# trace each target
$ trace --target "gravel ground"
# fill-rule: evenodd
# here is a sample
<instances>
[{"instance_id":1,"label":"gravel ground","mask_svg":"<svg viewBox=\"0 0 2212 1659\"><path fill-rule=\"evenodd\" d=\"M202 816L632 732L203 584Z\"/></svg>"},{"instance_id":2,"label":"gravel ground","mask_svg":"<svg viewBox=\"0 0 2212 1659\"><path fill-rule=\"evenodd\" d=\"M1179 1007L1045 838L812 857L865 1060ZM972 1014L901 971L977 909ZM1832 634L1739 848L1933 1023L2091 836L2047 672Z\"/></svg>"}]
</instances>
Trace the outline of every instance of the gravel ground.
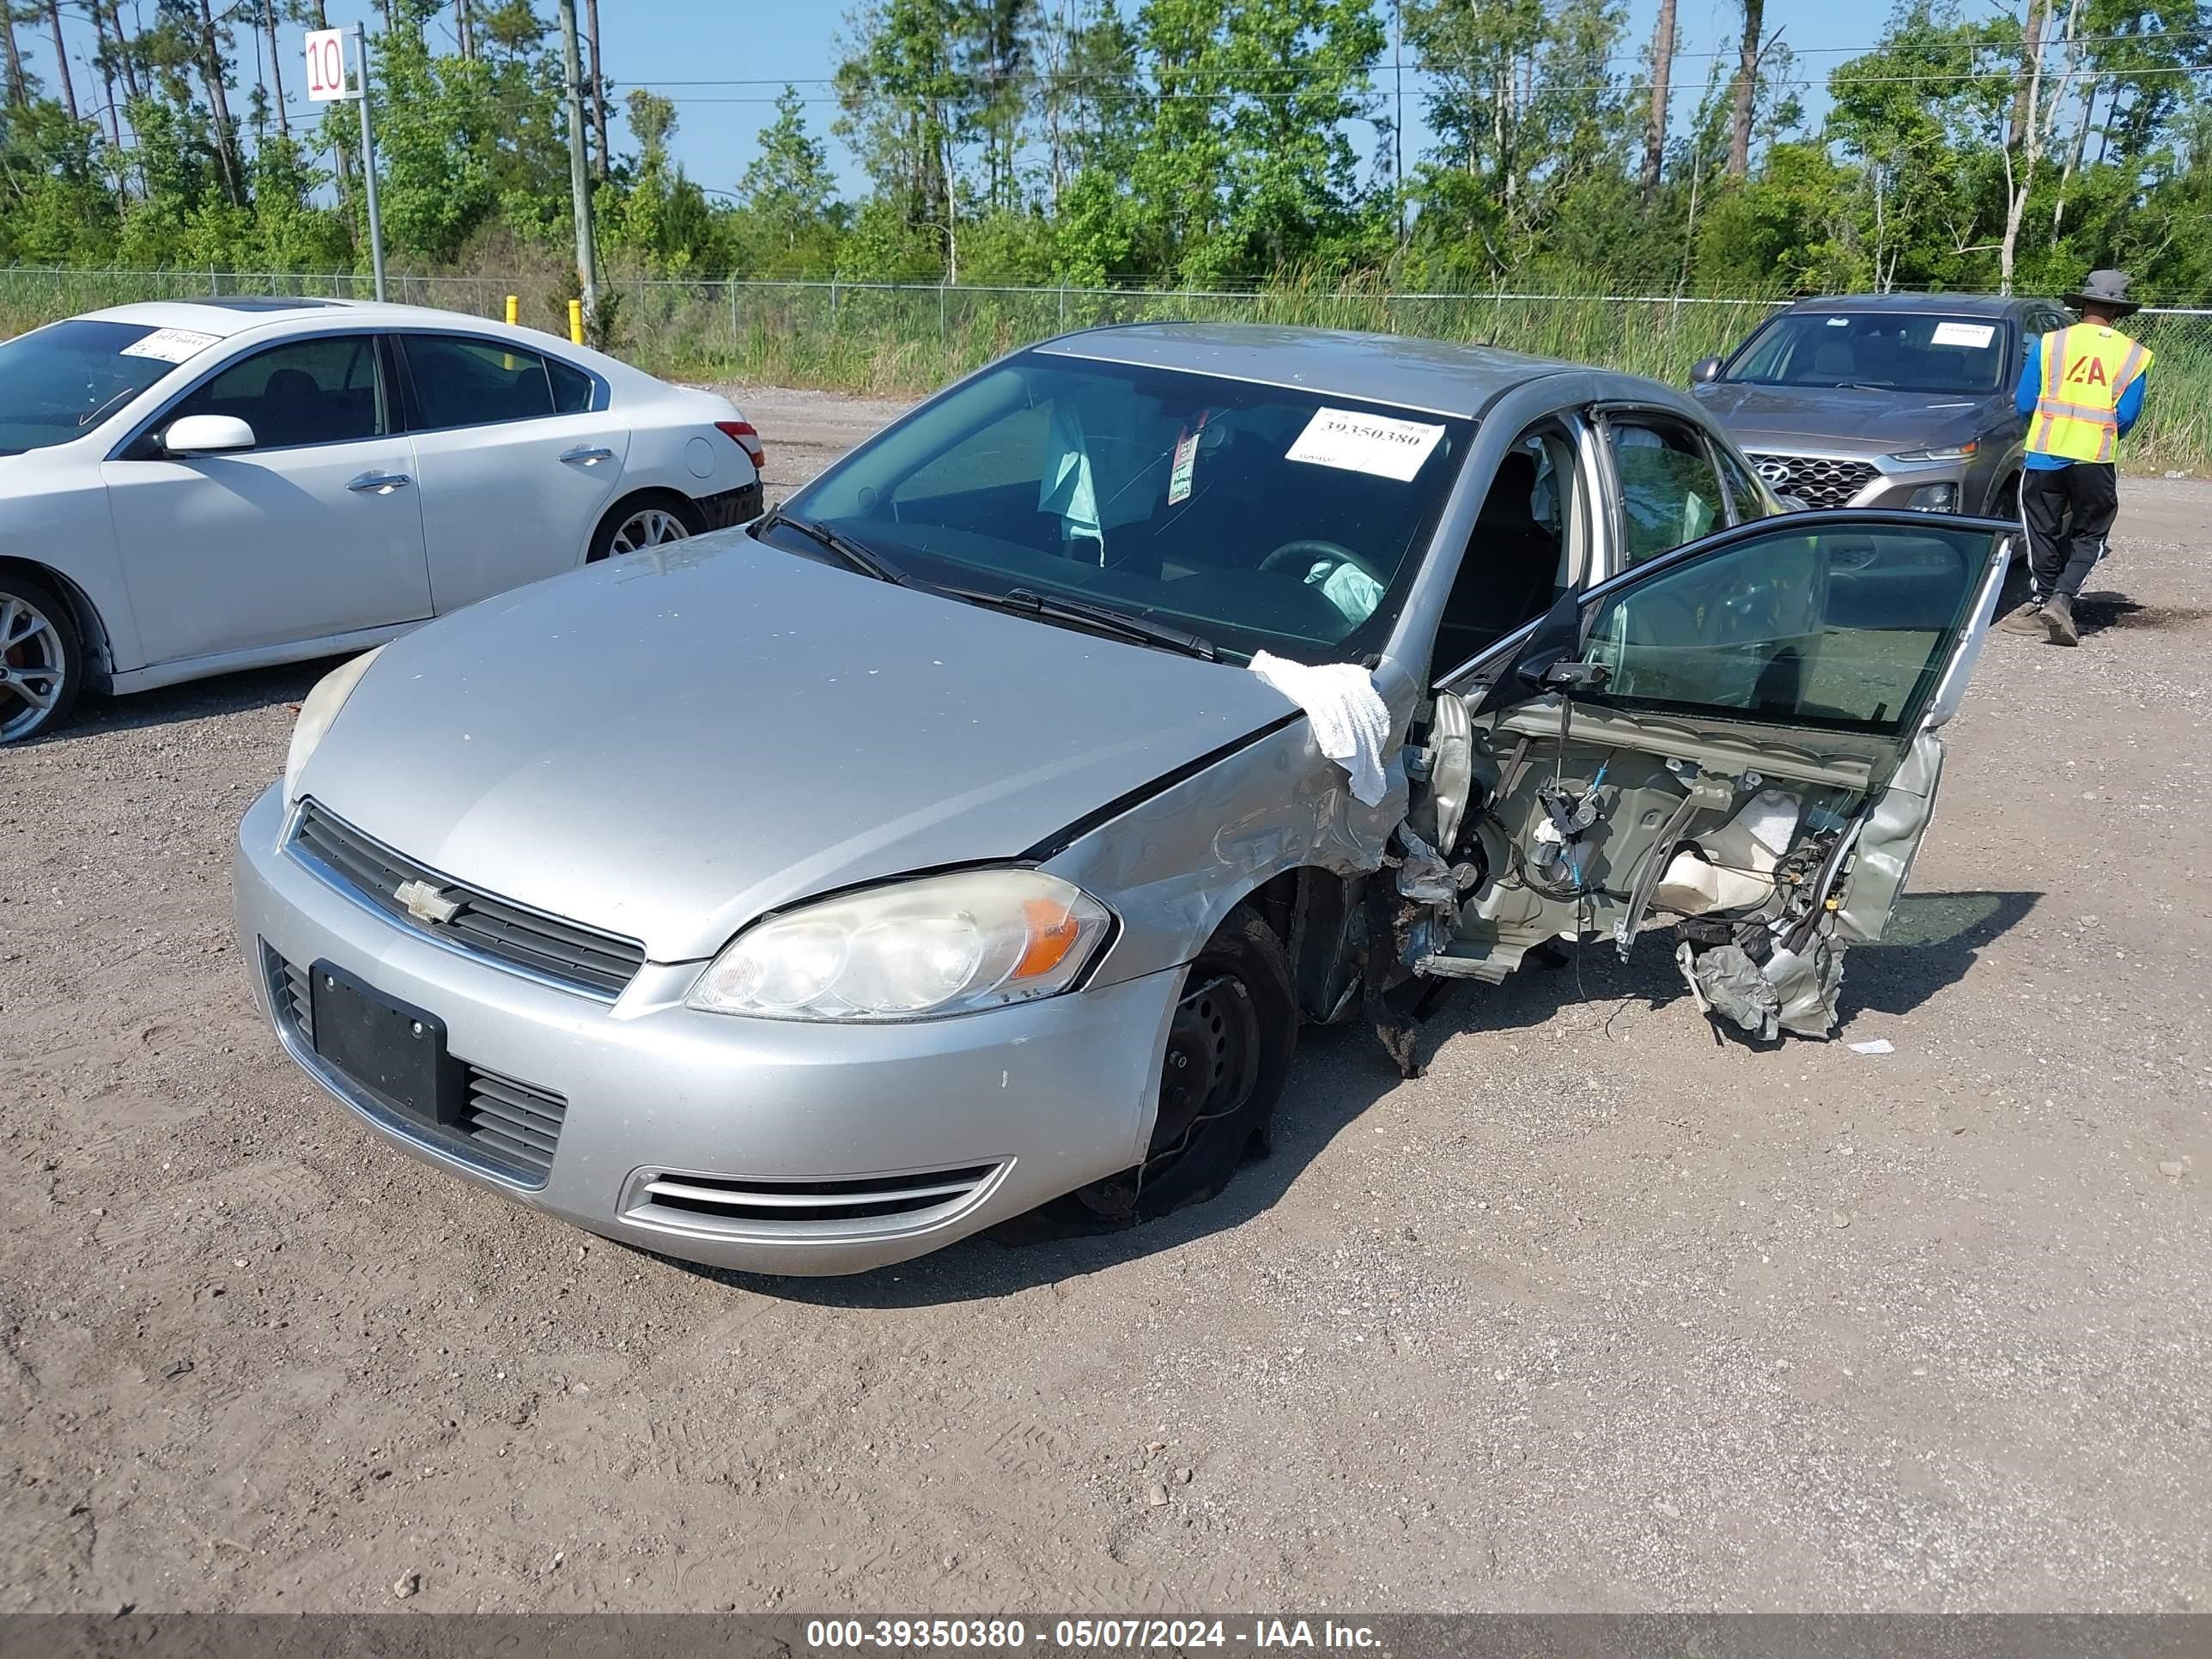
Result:
<instances>
[{"instance_id":1,"label":"gravel ground","mask_svg":"<svg viewBox=\"0 0 2212 1659\"><path fill-rule=\"evenodd\" d=\"M1310 1036L1284 1107L1277 1150L1212 1205L1115 1238L1011 1247L985 1240L856 1280L732 1282L589 1238L384 1151L290 1066L252 1014L228 921L227 841L243 806L276 771L309 665L89 706L63 736L0 759L0 1609L706 1609L2188 1608L2212 1599L2208 1097L2212 1097L2205 652L2212 639L2206 486L2136 480L2078 652L2000 636L1958 721L1944 801L1893 941L1851 958L1844 1037L1894 1043L1881 1057L1801 1042L1766 1053L1716 1042L1656 948L1625 970L1605 951L1445 1006L1431 1073L1402 1085L1361 1033ZM785 487L896 410L800 393L746 392Z\"/></svg>"}]
</instances>

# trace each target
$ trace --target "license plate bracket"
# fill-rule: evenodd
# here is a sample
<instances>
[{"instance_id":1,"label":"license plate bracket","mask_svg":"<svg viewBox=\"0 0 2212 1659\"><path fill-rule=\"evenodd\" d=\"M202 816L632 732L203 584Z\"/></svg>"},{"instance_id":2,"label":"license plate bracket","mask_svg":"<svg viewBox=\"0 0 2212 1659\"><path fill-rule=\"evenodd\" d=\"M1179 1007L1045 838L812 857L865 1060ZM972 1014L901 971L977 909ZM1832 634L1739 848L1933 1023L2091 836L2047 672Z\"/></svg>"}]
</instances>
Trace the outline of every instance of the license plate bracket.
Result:
<instances>
[{"instance_id":1,"label":"license plate bracket","mask_svg":"<svg viewBox=\"0 0 2212 1659\"><path fill-rule=\"evenodd\" d=\"M385 995L343 968L324 960L311 969L310 994L315 1052L349 1081L395 1113L430 1128L450 1128L458 1124L466 1103L465 1069L447 1051L446 1025L433 1014Z\"/></svg>"}]
</instances>

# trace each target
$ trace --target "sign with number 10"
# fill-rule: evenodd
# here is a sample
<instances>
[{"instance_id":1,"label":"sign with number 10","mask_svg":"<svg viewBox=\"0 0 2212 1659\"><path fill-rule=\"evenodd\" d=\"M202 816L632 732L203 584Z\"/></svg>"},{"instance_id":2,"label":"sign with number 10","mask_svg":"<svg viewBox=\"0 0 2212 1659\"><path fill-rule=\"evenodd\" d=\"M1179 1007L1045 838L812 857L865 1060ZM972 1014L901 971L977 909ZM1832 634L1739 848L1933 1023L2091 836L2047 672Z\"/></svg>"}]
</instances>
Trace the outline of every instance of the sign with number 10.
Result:
<instances>
[{"instance_id":1,"label":"sign with number 10","mask_svg":"<svg viewBox=\"0 0 2212 1659\"><path fill-rule=\"evenodd\" d=\"M348 95L345 82L345 56L341 29L309 30L306 35L308 95L312 100L325 101L343 99Z\"/></svg>"}]
</instances>

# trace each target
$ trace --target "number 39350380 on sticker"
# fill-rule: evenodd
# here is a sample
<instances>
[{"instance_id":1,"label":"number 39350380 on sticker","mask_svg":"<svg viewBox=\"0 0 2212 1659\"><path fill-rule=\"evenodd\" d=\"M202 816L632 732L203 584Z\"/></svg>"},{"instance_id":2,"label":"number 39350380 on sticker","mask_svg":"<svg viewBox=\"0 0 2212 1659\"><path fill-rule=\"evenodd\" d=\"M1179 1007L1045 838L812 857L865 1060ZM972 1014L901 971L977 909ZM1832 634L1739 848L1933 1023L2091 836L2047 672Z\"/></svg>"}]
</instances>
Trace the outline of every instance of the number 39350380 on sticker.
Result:
<instances>
[{"instance_id":1,"label":"number 39350380 on sticker","mask_svg":"<svg viewBox=\"0 0 2212 1659\"><path fill-rule=\"evenodd\" d=\"M1411 482L1443 433L1445 427L1322 406L1316 413L1286 454L1285 459Z\"/></svg>"}]
</instances>

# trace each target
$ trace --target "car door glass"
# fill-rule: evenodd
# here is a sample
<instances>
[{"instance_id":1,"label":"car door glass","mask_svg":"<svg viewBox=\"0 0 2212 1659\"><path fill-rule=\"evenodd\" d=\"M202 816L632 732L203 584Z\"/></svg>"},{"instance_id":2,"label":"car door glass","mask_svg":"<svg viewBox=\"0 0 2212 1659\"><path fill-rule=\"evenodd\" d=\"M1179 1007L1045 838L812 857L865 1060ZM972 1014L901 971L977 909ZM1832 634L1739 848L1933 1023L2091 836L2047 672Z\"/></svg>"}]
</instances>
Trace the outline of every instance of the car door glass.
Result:
<instances>
[{"instance_id":1,"label":"car door glass","mask_svg":"<svg viewBox=\"0 0 2212 1659\"><path fill-rule=\"evenodd\" d=\"M234 416L252 428L257 452L342 442L386 434L392 429L373 336L317 337L295 341L252 356L221 371L169 409L159 423L163 429L185 416Z\"/></svg>"},{"instance_id":2,"label":"car door glass","mask_svg":"<svg viewBox=\"0 0 2212 1659\"><path fill-rule=\"evenodd\" d=\"M1722 524L1723 490L1702 443L1688 430L1669 422L1618 419L1609 423L1610 445L1626 514L1626 562L1631 565L1699 538Z\"/></svg>"},{"instance_id":3,"label":"car door glass","mask_svg":"<svg viewBox=\"0 0 2212 1659\"><path fill-rule=\"evenodd\" d=\"M592 377L584 371L557 359L548 357L544 361L551 388L556 412L564 414L589 412L592 407L596 387Z\"/></svg>"},{"instance_id":4,"label":"car door glass","mask_svg":"<svg viewBox=\"0 0 2212 1659\"><path fill-rule=\"evenodd\" d=\"M1715 446L1715 453L1729 495L1732 523L1742 523L1771 516L1766 495L1739 458L1724 446Z\"/></svg>"},{"instance_id":5,"label":"car door glass","mask_svg":"<svg viewBox=\"0 0 2212 1659\"><path fill-rule=\"evenodd\" d=\"M1522 434L1500 460L1484 499L1439 622L1432 667L1442 672L1464 663L1499 638L1543 614L1573 580L1571 556L1582 503L1574 441L1563 427L1547 422Z\"/></svg>"},{"instance_id":6,"label":"car door glass","mask_svg":"<svg viewBox=\"0 0 2212 1659\"><path fill-rule=\"evenodd\" d=\"M544 357L505 343L446 336L406 336L404 342L421 430L435 430L544 417L555 414L557 404Z\"/></svg>"},{"instance_id":7,"label":"car door glass","mask_svg":"<svg viewBox=\"0 0 2212 1659\"><path fill-rule=\"evenodd\" d=\"M1772 532L1629 585L1595 607L1583 657L1611 671L1593 700L1658 712L1721 712L1764 722L1896 736L1924 704L1976 600L1990 551L1990 532L1963 527L1857 526L1791 532L1781 518Z\"/></svg>"}]
</instances>

